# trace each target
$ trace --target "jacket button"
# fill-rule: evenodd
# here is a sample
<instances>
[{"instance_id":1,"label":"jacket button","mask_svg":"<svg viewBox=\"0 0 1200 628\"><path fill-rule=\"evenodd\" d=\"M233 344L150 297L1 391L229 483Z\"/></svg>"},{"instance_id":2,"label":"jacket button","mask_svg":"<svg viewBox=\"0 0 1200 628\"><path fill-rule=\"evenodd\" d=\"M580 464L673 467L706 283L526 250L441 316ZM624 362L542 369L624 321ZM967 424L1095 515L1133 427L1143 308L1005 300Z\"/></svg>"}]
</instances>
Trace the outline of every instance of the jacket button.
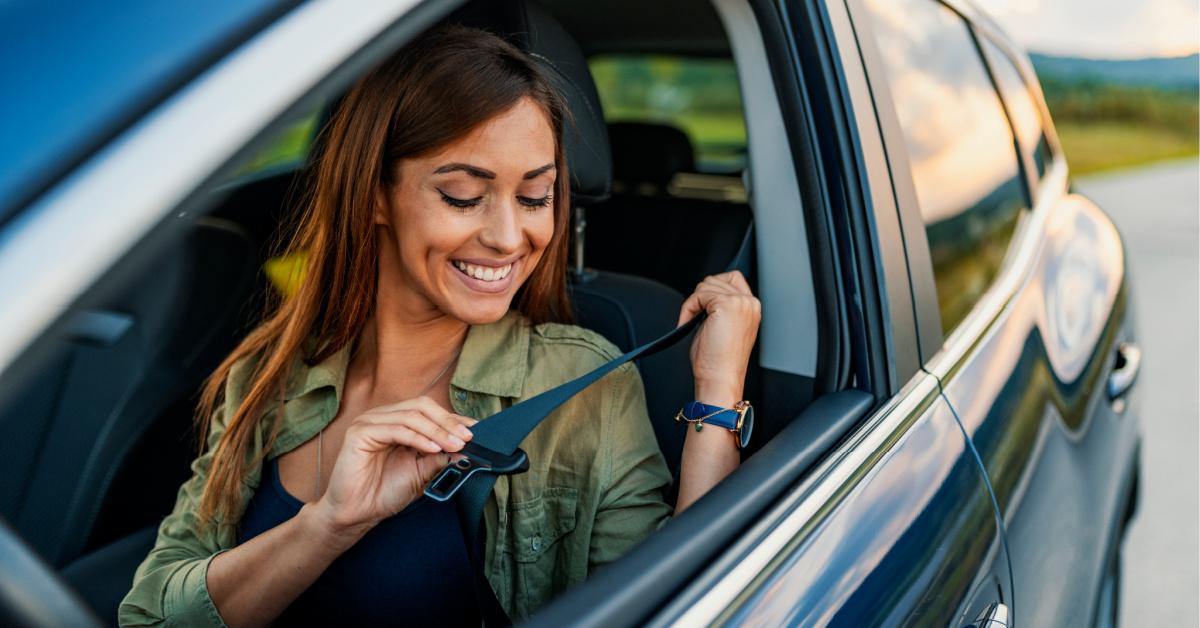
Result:
<instances>
[{"instance_id":1,"label":"jacket button","mask_svg":"<svg viewBox=\"0 0 1200 628\"><path fill-rule=\"evenodd\" d=\"M540 536L534 536L531 541L531 549L536 552L541 550L542 546L542 541Z\"/></svg>"}]
</instances>

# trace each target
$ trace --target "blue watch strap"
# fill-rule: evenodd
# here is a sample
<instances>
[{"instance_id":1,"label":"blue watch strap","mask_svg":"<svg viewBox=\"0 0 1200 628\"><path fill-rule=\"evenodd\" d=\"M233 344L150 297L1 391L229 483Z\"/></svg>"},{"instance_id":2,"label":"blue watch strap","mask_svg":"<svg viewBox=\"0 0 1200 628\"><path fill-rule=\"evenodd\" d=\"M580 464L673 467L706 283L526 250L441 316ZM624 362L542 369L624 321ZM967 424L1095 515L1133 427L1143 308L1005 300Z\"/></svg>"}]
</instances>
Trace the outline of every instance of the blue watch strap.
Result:
<instances>
[{"instance_id":1,"label":"blue watch strap","mask_svg":"<svg viewBox=\"0 0 1200 628\"><path fill-rule=\"evenodd\" d=\"M703 417L703 423L733 430L737 428L738 414L737 409L729 409L702 403L698 401L691 401L686 404L682 411L684 418L690 421L695 421Z\"/></svg>"}]
</instances>

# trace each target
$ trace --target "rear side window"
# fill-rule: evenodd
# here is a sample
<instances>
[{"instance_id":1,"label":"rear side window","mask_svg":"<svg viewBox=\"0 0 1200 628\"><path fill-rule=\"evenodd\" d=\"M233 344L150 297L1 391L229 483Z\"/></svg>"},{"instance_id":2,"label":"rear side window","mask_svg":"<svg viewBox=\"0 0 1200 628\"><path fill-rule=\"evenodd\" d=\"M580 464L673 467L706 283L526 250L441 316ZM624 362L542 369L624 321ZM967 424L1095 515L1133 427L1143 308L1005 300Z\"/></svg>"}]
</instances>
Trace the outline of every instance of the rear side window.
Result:
<instances>
[{"instance_id":1,"label":"rear side window","mask_svg":"<svg viewBox=\"0 0 1200 628\"><path fill-rule=\"evenodd\" d=\"M662 55L605 54L589 58L589 66L597 86L607 122L647 122L672 126L686 132L695 152L695 168L701 172L716 174L739 173L746 165L746 134L740 90L735 67L731 59L723 59Z\"/></svg>"},{"instance_id":2,"label":"rear side window","mask_svg":"<svg viewBox=\"0 0 1200 628\"><path fill-rule=\"evenodd\" d=\"M1012 132L998 96L967 25L958 14L933 0L868 0L874 30L907 149L920 212L926 227L943 330L947 334L956 327L988 288L1000 270L1018 222L1027 203Z\"/></svg>"},{"instance_id":3,"label":"rear side window","mask_svg":"<svg viewBox=\"0 0 1200 628\"><path fill-rule=\"evenodd\" d=\"M1045 172L1047 162L1051 160L1051 153L1043 128L1042 120L1032 94L1010 57L986 37L979 37L980 41L992 68L999 89L1006 106L1022 152L1029 156L1036 172L1036 177L1039 181Z\"/></svg>"}]
</instances>

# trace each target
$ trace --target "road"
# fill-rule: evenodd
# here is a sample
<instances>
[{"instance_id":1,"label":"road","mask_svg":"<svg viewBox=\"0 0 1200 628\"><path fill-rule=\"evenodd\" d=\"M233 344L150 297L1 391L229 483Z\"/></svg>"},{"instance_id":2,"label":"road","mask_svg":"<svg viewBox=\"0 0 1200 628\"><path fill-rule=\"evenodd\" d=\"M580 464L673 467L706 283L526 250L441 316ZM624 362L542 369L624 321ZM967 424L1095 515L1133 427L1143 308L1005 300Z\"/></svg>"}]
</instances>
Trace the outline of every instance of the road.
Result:
<instances>
[{"instance_id":1,"label":"road","mask_svg":"<svg viewBox=\"0 0 1200 628\"><path fill-rule=\"evenodd\" d=\"M1145 357L1141 373L1142 481L1141 508L1128 533L1123 551L1124 575L1121 616L1123 626L1196 626L1200 619L1200 567L1198 549L1200 533L1200 445L1200 402L1197 395L1200 378L1200 338L1198 334L1200 287L1200 160L1189 159L1079 179L1076 187L1112 215L1124 237L1132 273L1135 311Z\"/></svg>"}]
</instances>

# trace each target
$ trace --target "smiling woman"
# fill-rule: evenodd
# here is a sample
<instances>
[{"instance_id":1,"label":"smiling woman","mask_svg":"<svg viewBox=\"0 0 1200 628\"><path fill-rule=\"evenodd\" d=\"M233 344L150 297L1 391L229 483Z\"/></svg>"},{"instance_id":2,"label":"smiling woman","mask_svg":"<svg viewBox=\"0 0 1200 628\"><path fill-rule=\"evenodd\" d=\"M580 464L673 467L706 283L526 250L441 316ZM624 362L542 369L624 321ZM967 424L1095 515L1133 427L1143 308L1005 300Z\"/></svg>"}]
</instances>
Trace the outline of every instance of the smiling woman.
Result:
<instances>
[{"instance_id":1,"label":"smiling woman","mask_svg":"<svg viewBox=\"0 0 1200 628\"><path fill-rule=\"evenodd\" d=\"M556 139L549 124L545 106L525 96L512 107L470 131L465 137L432 154L407 158L394 176L395 182L376 207L375 220L380 229L380 303L390 303L394 296L386 286L405 285L391 274L412 271L407 279L420 289L409 293L430 301L441 311L470 324L492 322L505 314L512 299L511 287L523 285L538 265L555 235L554 195ZM414 304L395 303L399 307L421 307Z\"/></svg>"},{"instance_id":2,"label":"smiling woman","mask_svg":"<svg viewBox=\"0 0 1200 628\"><path fill-rule=\"evenodd\" d=\"M215 369L203 392L199 412L206 443L119 611L122 624L197 623L265 624L276 620L330 623L478 623L480 610L468 593L476 582L453 505L422 498L422 489L472 438L471 426L505 408L589 371L620 354L614 345L594 332L571 325L566 286L568 175L562 138L564 106L537 63L504 40L481 30L444 26L418 38L362 78L341 101L320 136L303 217L285 255L306 260L299 287ZM671 479L648 419L642 381L630 363L568 401L522 443L532 464L528 473L499 479L484 516L486 577L505 612L520 618L623 553L661 526L673 512L662 496ZM706 278L681 306L680 321L708 312L691 352L697 400L720 409L742 407L742 388L759 321L759 304L739 272ZM739 465L736 441L727 430L687 430L675 513L686 508Z\"/></svg>"}]
</instances>

